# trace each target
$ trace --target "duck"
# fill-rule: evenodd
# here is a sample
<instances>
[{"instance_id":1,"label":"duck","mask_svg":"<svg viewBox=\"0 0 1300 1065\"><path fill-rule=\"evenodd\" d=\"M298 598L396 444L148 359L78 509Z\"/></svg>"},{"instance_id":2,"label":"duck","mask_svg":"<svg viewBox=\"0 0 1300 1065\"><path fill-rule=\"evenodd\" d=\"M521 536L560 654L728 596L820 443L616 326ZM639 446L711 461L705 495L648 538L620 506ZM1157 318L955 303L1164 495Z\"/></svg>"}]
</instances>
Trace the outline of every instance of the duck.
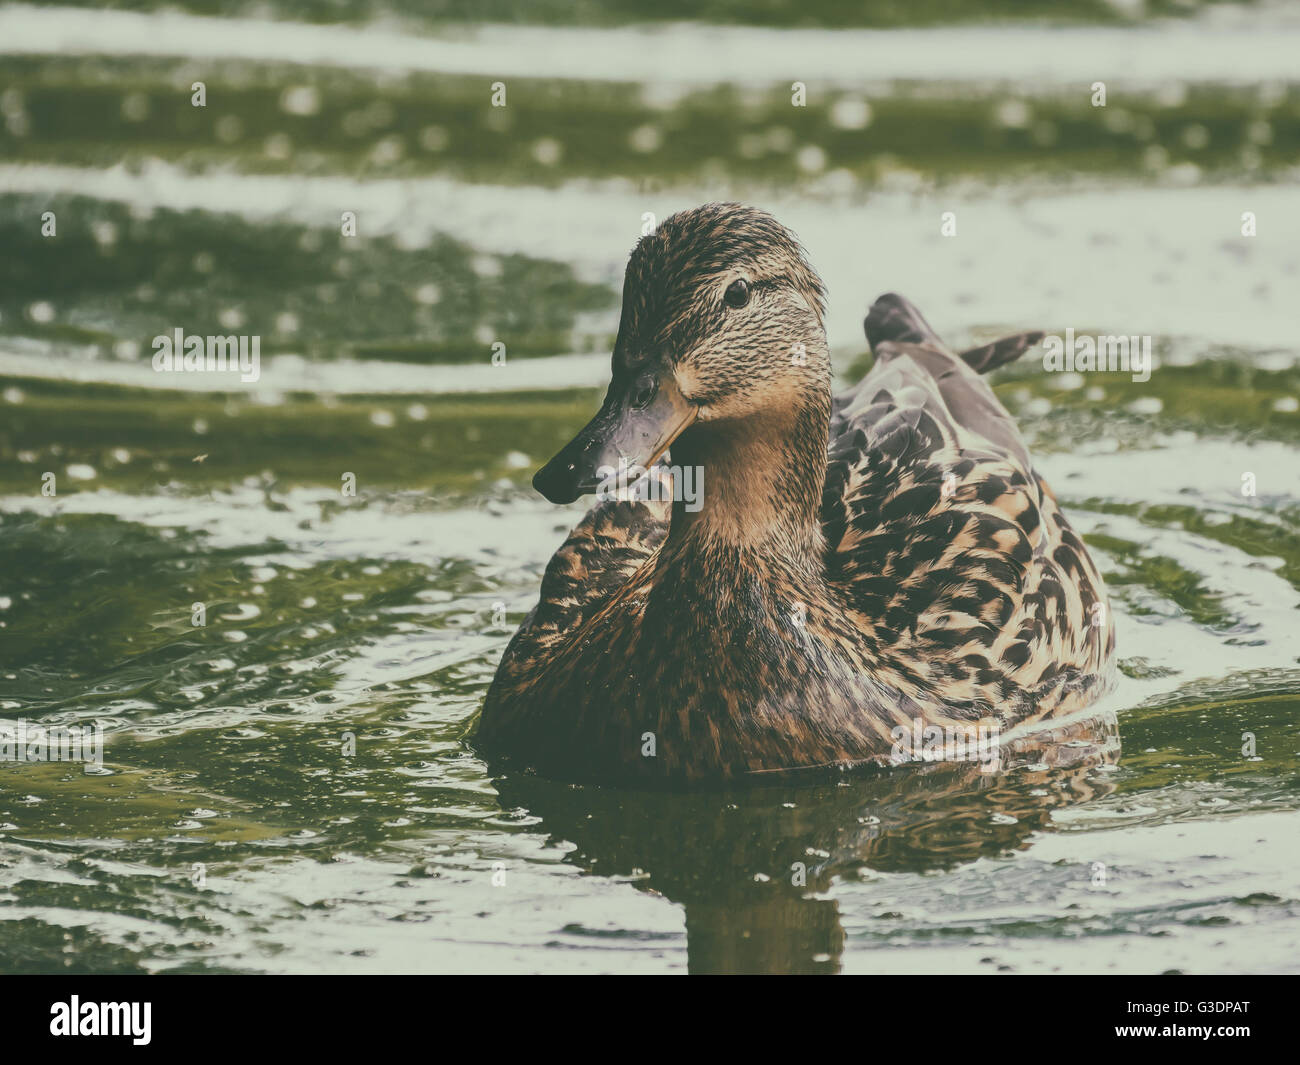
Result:
<instances>
[{"instance_id":1,"label":"duck","mask_svg":"<svg viewBox=\"0 0 1300 1065\"><path fill-rule=\"evenodd\" d=\"M533 487L551 503L568 505L593 492L597 500L546 565L538 602L506 646L480 712L472 745L501 767L561 780L630 786L731 783L892 765L961 751L960 739L1071 715L1100 699L1114 683L1114 628L1102 575L1032 460L1014 421L983 376L1041 341L1042 333L1022 333L959 354L946 345L909 301L891 292L871 304L863 327L875 361L859 383L836 395L825 327L826 289L798 238L766 211L739 203L711 203L671 215L637 243L628 259L608 390L595 417L534 476ZM682 492L688 470L699 491Z\"/></svg>"}]
</instances>

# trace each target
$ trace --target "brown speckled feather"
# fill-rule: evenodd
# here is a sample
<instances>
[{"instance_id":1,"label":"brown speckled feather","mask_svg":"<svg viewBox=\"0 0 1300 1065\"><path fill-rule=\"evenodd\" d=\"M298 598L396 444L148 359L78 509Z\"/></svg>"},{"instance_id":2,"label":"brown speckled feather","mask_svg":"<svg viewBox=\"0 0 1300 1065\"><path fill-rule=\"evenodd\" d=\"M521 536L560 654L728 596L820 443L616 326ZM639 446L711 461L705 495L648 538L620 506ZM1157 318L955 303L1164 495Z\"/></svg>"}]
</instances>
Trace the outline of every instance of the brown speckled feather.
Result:
<instances>
[{"instance_id":1,"label":"brown speckled feather","mask_svg":"<svg viewBox=\"0 0 1300 1065\"><path fill-rule=\"evenodd\" d=\"M1106 600L1101 577L1040 476L1034 471L1013 420L971 365L997 365L1025 349L1038 338L1028 333L954 357L902 297L890 295L875 304L890 331L867 319L878 363L835 413L822 514L830 552L827 570L861 618L863 638L879 650L884 675L898 685L943 692L950 710L977 718L993 713L1005 725L1038 718L1085 702L1114 649L1113 627L1105 610L1092 611Z\"/></svg>"},{"instance_id":2,"label":"brown speckled feather","mask_svg":"<svg viewBox=\"0 0 1300 1065\"><path fill-rule=\"evenodd\" d=\"M583 629L620 589L624 588L665 539L669 525L669 506L662 502L607 500L597 504L571 532L552 558L544 574L537 606L529 613L507 647L498 672L498 684L526 684L539 663Z\"/></svg>"}]
</instances>

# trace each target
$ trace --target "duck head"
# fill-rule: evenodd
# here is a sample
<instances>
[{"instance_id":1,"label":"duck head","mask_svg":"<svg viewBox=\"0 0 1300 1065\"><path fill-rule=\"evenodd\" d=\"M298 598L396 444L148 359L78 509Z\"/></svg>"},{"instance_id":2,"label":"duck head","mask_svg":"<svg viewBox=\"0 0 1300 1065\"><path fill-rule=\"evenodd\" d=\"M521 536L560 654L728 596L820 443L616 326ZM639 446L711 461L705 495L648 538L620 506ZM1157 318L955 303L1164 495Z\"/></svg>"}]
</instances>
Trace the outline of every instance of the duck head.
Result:
<instances>
[{"instance_id":1,"label":"duck head","mask_svg":"<svg viewBox=\"0 0 1300 1065\"><path fill-rule=\"evenodd\" d=\"M736 203L710 204L673 215L635 246L626 269L620 325L612 357L612 380L600 411L534 478L533 486L553 503L567 503L608 483L612 472L650 468L676 440L702 442L712 434L732 434L737 426L791 417L809 405L829 411L830 368L823 324L824 288L795 236L767 213ZM815 443L824 460L825 436Z\"/></svg>"}]
</instances>

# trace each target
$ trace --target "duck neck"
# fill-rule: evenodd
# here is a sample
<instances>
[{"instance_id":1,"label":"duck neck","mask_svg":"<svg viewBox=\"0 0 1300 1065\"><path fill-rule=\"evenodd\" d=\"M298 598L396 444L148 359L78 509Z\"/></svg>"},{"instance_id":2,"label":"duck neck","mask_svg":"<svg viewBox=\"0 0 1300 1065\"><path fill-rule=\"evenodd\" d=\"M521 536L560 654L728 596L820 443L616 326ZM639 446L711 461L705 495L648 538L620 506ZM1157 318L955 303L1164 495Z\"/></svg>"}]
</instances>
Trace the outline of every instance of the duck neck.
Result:
<instances>
[{"instance_id":1,"label":"duck neck","mask_svg":"<svg viewBox=\"0 0 1300 1065\"><path fill-rule=\"evenodd\" d=\"M787 572L801 573L814 581L821 581L825 543L819 516L825 477L831 399L828 390L805 393L798 405L723 424L697 423L672 445L672 466L694 468L700 490L694 500L678 500L674 503L668 547L763 561L779 561Z\"/></svg>"}]
</instances>

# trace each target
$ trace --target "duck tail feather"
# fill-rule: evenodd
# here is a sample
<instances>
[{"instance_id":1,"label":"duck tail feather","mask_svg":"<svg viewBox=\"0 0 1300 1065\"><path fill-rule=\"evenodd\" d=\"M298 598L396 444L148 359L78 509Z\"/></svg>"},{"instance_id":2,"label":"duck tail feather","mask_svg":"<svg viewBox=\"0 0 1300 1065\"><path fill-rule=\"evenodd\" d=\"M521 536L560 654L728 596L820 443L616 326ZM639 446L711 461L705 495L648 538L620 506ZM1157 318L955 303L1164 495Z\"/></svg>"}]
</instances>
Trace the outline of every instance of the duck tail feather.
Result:
<instances>
[{"instance_id":1,"label":"duck tail feather","mask_svg":"<svg viewBox=\"0 0 1300 1065\"><path fill-rule=\"evenodd\" d=\"M1002 338L989 344L961 352L961 358L977 373L983 374L1015 360L1043 339L1044 335L1043 331L1029 331Z\"/></svg>"},{"instance_id":2,"label":"duck tail feather","mask_svg":"<svg viewBox=\"0 0 1300 1065\"><path fill-rule=\"evenodd\" d=\"M943 343L916 307L909 300L895 293L888 293L879 297L872 305L864 322L864 330L867 340L873 351L882 343L891 342L934 345L945 351Z\"/></svg>"}]
</instances>

